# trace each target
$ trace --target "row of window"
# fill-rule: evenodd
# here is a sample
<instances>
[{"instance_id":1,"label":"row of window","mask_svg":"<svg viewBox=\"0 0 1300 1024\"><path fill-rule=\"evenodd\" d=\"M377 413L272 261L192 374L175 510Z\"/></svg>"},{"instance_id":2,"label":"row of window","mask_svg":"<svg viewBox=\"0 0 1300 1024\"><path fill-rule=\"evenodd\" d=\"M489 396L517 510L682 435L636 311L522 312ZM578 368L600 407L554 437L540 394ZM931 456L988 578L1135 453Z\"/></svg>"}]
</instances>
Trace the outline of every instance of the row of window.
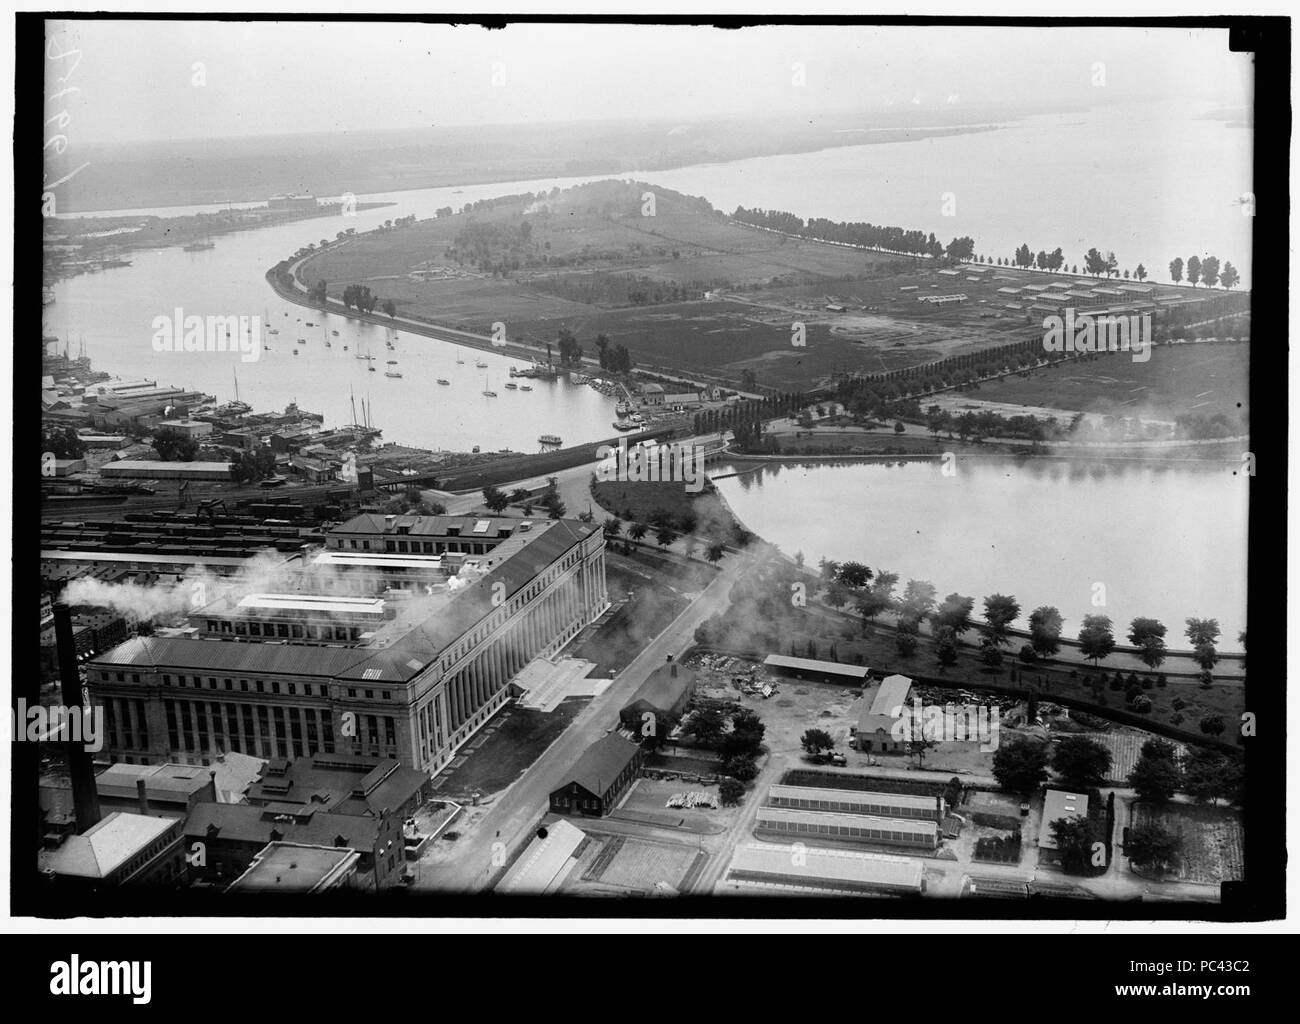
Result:
<instances>
[{"instance_id":1,"label":"row of window","mask_svg":"<svg viewBox=\"0 0 1300 1024\"><path fill-rule=\"evenodd\" d=\"M927 818L933 815L933 810L911 807L902 807L890 804L875 804L789 797L772 797L771 806L800 809L819 810L833 812L871 814L885 817L908 818Z\"/></svg>"},{"instance_id":2,"label":"row of window","mask_svg":"<svg viewBox=\"0 0 1300 1024\"><path fill-rule=\"evenodd\" d=\"M791 833L805 833L871 839L915 845L932 845L934 841L933 836L921 833L851 826L843 826L823 823L774 821L760 818L759 824L761 828L772 831Z\"/></svg>"},{"instance_id":3,"label":"row of window","mask_svg":"<svg viewBox=\"0 0 1300 1024\"><path fill-rule=\"evenodd\" d=\"M350 626L303 625L295 623L217 620L208 619L205 624L208 633L265 638L311 639L329 642L333 641L358 642L363 631L360 627Z\"/></svg>"},{"instance_id":4,"label":"row of window","mask_svg":"<svg viewBox=\"0 0 1300 1024\"><path fill-rule=\"evenodd\" d=\"M129 880L135 873L148 864L169 846L175 843L179 835L181 822L178 818L175 826L169 829L160 837L156 839L114 872L117 877L124 880ZM164 873L164 878L170 877L170 870Z\"/></svg>"}]
</instances>

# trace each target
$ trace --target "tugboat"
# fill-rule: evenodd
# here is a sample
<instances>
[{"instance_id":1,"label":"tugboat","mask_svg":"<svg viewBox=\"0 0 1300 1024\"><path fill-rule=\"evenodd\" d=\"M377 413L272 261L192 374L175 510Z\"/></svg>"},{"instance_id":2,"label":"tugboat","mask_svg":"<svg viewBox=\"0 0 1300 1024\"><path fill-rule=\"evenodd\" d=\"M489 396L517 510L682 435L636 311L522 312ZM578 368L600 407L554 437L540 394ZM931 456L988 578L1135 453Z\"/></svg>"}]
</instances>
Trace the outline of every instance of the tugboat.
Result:
<instances>
[{"instance_id":1,"label":"tugboat","mask_svg":"<svg viewBox=\"0 0 1300 1024\"><path fill-rule=\"evenodd\" d=\"M451 384L448 380L439 378L437 380L437 384L446 386Z\"/></svg>"},{"instance_id":2,"label":"tugboat","mask_svg":"<svg viewBox=\"0 0 1300 1024\"><path fill-rule=\"evenodd\" d=\"M391 378L402 378L403 374L397 370L390 370L385 372L385 376Z\"/></svg>"},{"instance_id":3,"label":"tugboat","mask_svg":"<svg viewBox=\"0 0 1300 1024\"><path fill-rule=\"evenodd\" d=\"M503 386L507 389L516 390L518 389L518 385L512 382L508 382Z\"/></svg>"},{"instance_id":4,"label":"tugboat","mask_svg":"<svg viewBox=\"0 0 1300 1024\"><path fill-rule=\"evenodd\" d=\"M530 392L534 389L528 385L522 385L518 390L525 392Z\"/></svg>"}]
</instances>

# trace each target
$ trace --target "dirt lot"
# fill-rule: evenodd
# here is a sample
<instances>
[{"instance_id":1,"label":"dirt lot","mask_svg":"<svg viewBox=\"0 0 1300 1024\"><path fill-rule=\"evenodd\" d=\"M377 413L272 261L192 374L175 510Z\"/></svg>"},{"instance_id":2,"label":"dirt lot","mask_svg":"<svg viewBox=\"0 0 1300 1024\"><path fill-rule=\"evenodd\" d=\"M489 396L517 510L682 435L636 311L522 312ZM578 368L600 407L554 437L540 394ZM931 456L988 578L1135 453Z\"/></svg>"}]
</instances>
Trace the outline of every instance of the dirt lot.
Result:
<instances>
[{"instance_id":1,"label":"dirt lot","mask_svg":"<svg viewBox=\"0 0 1300 1024\"><path fill-rule=\"evenodd\" d=\"M1181 835L1183 842L1179 880L1200 883L1213 883L1241 879L1244 872L1244 828L1239 814L1231 808L1178 803L1156 806L1135 802L1131 808L1131 827L1156 823Z\"/></svg>"},{"instance_id":2,"label":"dirt lot","mask_svg":"<svg viewBox=\"0 0 1300 1024\"><path fill-rule=\"evenodd\" d=\"M696 845L622 835L596 834L567 880L562 891L571 895L613 895L652 894L665 886L681 892L707 856Z\"/></svg>"}]
</instances>

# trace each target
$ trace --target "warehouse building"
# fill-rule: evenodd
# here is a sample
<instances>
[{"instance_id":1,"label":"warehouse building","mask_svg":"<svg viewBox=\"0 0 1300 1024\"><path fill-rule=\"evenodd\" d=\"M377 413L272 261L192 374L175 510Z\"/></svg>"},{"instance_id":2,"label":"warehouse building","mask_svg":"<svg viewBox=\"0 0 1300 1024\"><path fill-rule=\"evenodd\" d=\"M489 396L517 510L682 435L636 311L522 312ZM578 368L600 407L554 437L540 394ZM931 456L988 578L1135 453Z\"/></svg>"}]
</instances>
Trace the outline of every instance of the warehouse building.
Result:
<instances>
[{"instance_id":1,"label":"warehouse building","mask_svg":"<svg viewBox=\"0 0 1300 1024\"><path fill-rule=\"evenodd\" d=\"M874 695L864 699L861 704L861 712L852 733L855 749L865 752L888 753L906 753L907 745L898 727L902 711L906 705L912 686L912 680L897 673L884 678Z\"/></svg>"},{"instance_id":2,"label":"warehouse building","mask_svg":"<svg viewBox=\"0 0 1300 1024\"><path fill-rule=\"evenodd\" d=\"M772 807L866 815L881 817L926 820L941 823L945 812L945 803L942 796L926 796L904 793L872 792L853 790L781 785L777 784L769 787L767 804Z\"/></svg>"},{"instance_id":3,"label":"warehouse building","mask_svg":"<svg viewBox=\"0 0 1300 1024\"><path fill-rule=\"evenodd\" d=\"M613 810L623 794L639 774L643 758L641 747L617 733L610 733L587 749L567 776L568 782L550 794L550 808L553 813L603 816Z\"/></svg>"},{"instance_id":4,"label":"warehouse building","mask_svg":"<svg viewBox=\"0 0 1300 1024\"><path fill-rule=\"evenodd\" d=\"M232 479L233 464L228 462L170 462L147 460L121 460L105 464L100 469L100 476L106 479L132 478L161 480L228 481Z\"/></svg>"},{"instance_id":5,"label":"warehouse building","mask_svg":"<svg viewBox=\"0 0 1300 1024\"><path fill-rule=\"evenodd\" d=\"M924 890L924 869L920 861L907 858L845 850L809 848L800 851L800 863L796 868L789 846L749 842L736 848L725 879L741 889L757 889L801 895L920 895Z\"/></svg>"},{"instance_id":6,"label":"warehouse building","mask_svg":"<svg viewBox=\"0 0 1300 1024\"><path fill-rule=\"evenodd\" d=\"M393 618L346 644L307 643L316 611L276 607L274 638L250 636L243 642L154 636L135 638L87 663L91 697L105 706L109 750L114 758L147 764L162 761L205 764L228 750L264 758L343 753L394 758L422 772L435 772L512 697L511 680L532 658L553 656L607 608L603 531L597 526L566 520L541 520L525 531L518 520L508 520L518 529L481 530L491 549L481 559L483 572L470 580L450 579L444 587L408 600ZM344 526L344 539L374 546L398 539L403 521L422 517L357 518ZM446 524L436 524L425 536L448 536ZM279 637L281 620L290 627L290 638ZM292 637L295 623L305 635Z\"/></svg>"},{"instance_id":7,"label":"warehouse building","mask_svg":"<svg viewBox=\"0 0 1300 1024\"><path fill-rule=\"evenodd\" d=\"M845 683L856 686L864 685L869 671L867 667L813 659L801 658L774 654L766 657L763 665L773 674L790 679L823 682Z\"/></svg>"},{"instance_id":8,"label":"warehouse building","mask_svg":"<svg viewBox=\"0 0 1300 1024\"><path fill-rule=\"evenodd\" d=\"M588 842L586 834L567 820L558 819L542 828L496 886L495 891L507 895L540 895L553 892L562 886L577 863Z\"/></svg>"},{"instance_id":9,"label":"warehouse building","mask_svg":"<svg viewBox=\"0 0 1300 1024\"><path fill-rule=\"evenodd\" d=\"M903 819L866 815L811 811L765 806L759 808L754 831L786 839L792 838L833 840L858 843L904 847L934 851L939 845L938 825L933 820Z\"/></svg>"},{"instance_id":10,"label":"warehouse building","mask_svg":"<svg viewBox=\"0 0 1300 1024\"><path fill-rule=\"evenodd\" d=\"M178 884L182 881L185 853L182 844L182 823L179 819L113 811L82 834L66 836L55 848L42 850L38 856L39 870L60 880L83 883L115 885L153 885Z\"/></svg>"}]
</instances>

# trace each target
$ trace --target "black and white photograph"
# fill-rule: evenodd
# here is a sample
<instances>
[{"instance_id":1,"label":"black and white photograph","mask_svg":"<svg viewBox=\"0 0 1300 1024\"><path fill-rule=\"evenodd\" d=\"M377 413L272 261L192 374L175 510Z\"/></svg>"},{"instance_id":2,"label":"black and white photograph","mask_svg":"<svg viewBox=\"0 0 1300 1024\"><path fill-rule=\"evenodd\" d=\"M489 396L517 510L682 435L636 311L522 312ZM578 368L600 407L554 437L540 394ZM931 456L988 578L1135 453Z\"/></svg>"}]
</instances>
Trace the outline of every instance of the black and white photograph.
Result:
<instances>
[{"instance_id":1,"label":"black and white photograph","mask_svg":"<svg viewBox=\"0 0 1300 1024\"><path fill-rule=\"evenodd\" d=\"M1103 19L737 15L98 13L20 14L15 106L11 915L18 921L201 919L238 914L263 932L316 917L677 920L750 919L742 930L826 921L1266 922L1285 915L1290 21L1247 17ZM55 995L91 993L75 962L53 970Z\"/></svg>"}]
</instances>

